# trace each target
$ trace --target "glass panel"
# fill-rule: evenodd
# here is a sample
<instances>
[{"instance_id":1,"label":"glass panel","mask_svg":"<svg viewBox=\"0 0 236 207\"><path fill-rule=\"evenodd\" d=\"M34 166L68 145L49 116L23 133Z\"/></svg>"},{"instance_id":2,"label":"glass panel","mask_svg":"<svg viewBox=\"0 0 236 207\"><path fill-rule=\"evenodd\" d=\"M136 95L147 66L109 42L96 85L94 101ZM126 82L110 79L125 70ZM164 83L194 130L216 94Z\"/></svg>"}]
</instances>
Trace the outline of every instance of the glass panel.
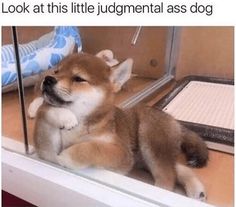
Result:
<instances>
[{"instance_id":1,"label":"glass panel","mask_svg":"<svg viewBox=\"0 0 236 207\"><path fill-rule=\"evenodd\" d=\"M21 110L19 98L19 92L17 82L17 72L12 73L11 71L13 67L14 72L16 68L14 48L12 44L12 34L11 27L2 27L2 54L1 58L2 64L2 102L2 134L3 136L17 141L24 142L23 127ZM5 144L9 146L7 141L7 143L3 141L3 145Z\"/></svg>"},{"instance_id":2,"label":"glass panel","mask_svg":"<svg viewBox=\"0 0 236 207\"><path fill-rule=\"evenodd\" d=\"M52 38L54 27L17 27L19 39L20 48L24 49L24 52L21 57L22 72L24 79L23 78L24 87L25 103L27 122L27 128L29 143L30 145L34 145L33 138L36 110L33 117L31 117L33 112L29 113L29 108L30 104L38 94L35 91L35 86L38 82L41 76L49 69L47 65L43 62L37 63L39 61L47 61L45 55L44 56L45 51L44 47L48 47ZM38 57L39 54L43 58Z\"/></svg>"},{"instance_id":3,"label":"glass panel","mask_svg":"<svg viewBox=\"0 0 236 207\"><path fill-rule=\"evenodd\" d=\"M27 130L24 136L22 113L20 109L20 102L19 91L17 83L17 73L15 67L15 62L14 49L12 43L12 34L11 27L2 27L2 41L3 45L2 50L2 63L3 67L5 62L7 67L3 69L2 78L3 83L2 92L2 104L3 120L2 124L3 128L3 135L7 137L24 143L28 134L28 140L30 145L33 145L33 130L34 120L31 120L27 114L29 103L33 100L34 92L33 88L38 78L33 72L28 72L26 67L27 63L27 58L30 58L31 54L33 57L34 50L43 42L43 38L38 42L34 41L45 35L44 34L52 31L54 27L38 27L34 29L34 27L17 27L18 45L21 64L21 69L23 78L24 96L25 100L24 101L26 113L26 124Z\"/></svg>"},{"instance_id":4,"label":"glass panel","mask_svg":"<svg viewBox=\"0 0 236 207\"><path fill-rule=\"evenodd\" d=\"M171 61L175 58L171 52L174 47L173 31L171 27L80 27L80 33L82 38L83 52L95 54L104 49L110 49L114 52L114 56L119 62L131 57L134 61L133 74L131 78L125 85L115 98L115 104L119 104L146 88L146 89L169 73L170 66L176 66L175 64L171 65ZM181 77L192 74L216 74L220 77L224 76L233 79L233 27L184 27L181 34L184 40L181 45L181 51L177 75ZM26 109L27 110L34 99L41 95L34 92L34 85L40 83L38 74L45 73L65 56L72 52L76 52L78 48L71 46L67 53L62 56L55 55L54 51L43 50L48 46L56 46L52 48L60 48L65 42L63 38L54 36L55 27L18 27L18 36L25 90L24 90ZM208 168L198 169L194 170L202 179L209 189L208 201L217 205L223 205L221 202L231 205L233 202L233 156L214 151L210 151L210 162ZM24 138L22 126L22 121L16 77L10 84L3 85L2 102L2 127L3 135L11 139L24 142ZM91 170L81 170L78 174L85 177L116 188L125 192L130 193L123 187L131 184L126 182L117 174L105 171L98 171L101 173ZM139 171L133 170L127 175L133 178L149 183L153 184L153 180L149 173L143 170ZM33 145L33 134L35 122L35 113L33 113L30 118L27 114L27 127L30 145ZM172 88L174 87L174 83L169 85L160 93L150 98L149 102L145 100L150 106L154 104ZM11 44L11 27L2 27L2 45ZM40 64L47 59L51 65L47 64L42 66L36 63L29 65L30 61L35 57L35 50L43 52ZM4 59L15 53L11 48L6 51L6 56L2 56L2 67L9 66L4 64ZM61 26L61 32L68 37L68 30ZM221 172L215 169L225 169ZM13 58L11 62L15 66ZM214 184L215 188L210 189ZM219 51L224 51L224 53L219 53ZM132 190L132 195L136 195ZM220 196L221 201L217 201ZM55 39L60 41L53 42ZM2 72L2 81L4 77Z\"/></svg>"}]
</instances>

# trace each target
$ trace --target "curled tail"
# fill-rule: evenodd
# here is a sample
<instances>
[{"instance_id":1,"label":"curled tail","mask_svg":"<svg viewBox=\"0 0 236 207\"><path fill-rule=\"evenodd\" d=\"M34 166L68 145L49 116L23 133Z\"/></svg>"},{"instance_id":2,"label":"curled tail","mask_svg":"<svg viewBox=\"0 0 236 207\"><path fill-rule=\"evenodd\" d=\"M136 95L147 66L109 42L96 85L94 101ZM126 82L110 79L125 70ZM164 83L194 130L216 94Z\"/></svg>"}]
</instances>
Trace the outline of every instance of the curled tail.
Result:
<instances>
[{"instance_id":1,"label":"curled tail","mask_svg":"<svg viewBox=\"0 0 236 207\"><path fill-rule=\"evenodd\" d=\"M201 167L206 165L208 160L208 150L206 145L202 138L195 133L189 130L184 127L182 127L182 136L183 140L181 146L182 151L185 153L187 160L188 164L193 167Z\"/></svg>"}]
</instances>

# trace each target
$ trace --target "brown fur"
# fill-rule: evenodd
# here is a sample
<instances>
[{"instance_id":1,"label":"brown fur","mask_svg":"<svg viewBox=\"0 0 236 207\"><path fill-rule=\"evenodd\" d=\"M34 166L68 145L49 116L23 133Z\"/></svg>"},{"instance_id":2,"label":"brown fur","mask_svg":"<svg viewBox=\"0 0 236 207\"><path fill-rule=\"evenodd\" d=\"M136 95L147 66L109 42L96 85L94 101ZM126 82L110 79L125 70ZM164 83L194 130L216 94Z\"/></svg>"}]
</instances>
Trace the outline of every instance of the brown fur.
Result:
<instances>
[{"instance_id":1,"label":"brown fur","mask_svg":"<svg viewBox=\"0 0 236 207\"><path fill-rule=\"evenodd\" d=\"M83 120L79 125L82 129L77 131L76 138L66 145L60 145L61 138L52 141L60 146L54 147L50 143L51 137L46 137L55 129L60 134L60 128L64 126L58 126L56 122L52 123L47 119L49 111L54 107L49 103L45 103L41 108L38 114L35 132L35 142L38 153L41 158L58 163L69 168L76 169L91 166L108 169L124 173L128 172L138 163L146 167L152 174L156 185L168 189L172 191L177 180L176 161L176 156L183 150L186 154L187 158L193 166L201 166L205 165L208 159L208 152L205 144L199 136L183 127L171 116L157 109L142 105L136 106L130 109L122 110L113 105L113 100L114 92L122 86L116 78L110 79L117 68L110 68L100 59L87 54L79 55L75 54L62 61L58 66L59 72L54 75L59 85L70 93L85 93L91 91L95 88L99 88L104 92L105 96L96 108L87 114ZM76 84L72 79L77 74L87 81ZM45 122L48 122L51 130L48 135L43 132ZM76 127L69 132L64 129L63 133L68 133L68 136L76 130ZM69 107L66 105L60 105L58 109ZM47 155L49 151L54 153Z\"/></svg>"}]
</instances>

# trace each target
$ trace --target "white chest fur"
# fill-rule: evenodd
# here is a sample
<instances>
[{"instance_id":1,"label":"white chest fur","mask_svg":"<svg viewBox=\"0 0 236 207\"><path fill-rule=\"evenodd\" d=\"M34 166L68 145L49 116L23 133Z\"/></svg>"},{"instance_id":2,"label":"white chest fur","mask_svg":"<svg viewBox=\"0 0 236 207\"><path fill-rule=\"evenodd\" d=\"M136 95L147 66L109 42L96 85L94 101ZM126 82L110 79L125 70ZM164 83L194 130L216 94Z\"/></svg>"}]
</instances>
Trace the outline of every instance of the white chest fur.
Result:
<instances>
[{"instance_id":1,"label":"white chest fur","mask_svg":"<svg viewBox=\"0 0 236 207\"><path fill-rule=\"evenodd\" d=\"M96 110L103 101L104 99L104 93L101 89L97 88L93 88L91 91L87 92L82 92L76 95L76 99L67 109L71 111L76 117L79 124L70 130L61 130L61 136L63 145L63 149L75 143L81 142L82 141L89 140L93 138L102 140L103 138L101 137L108 137L105 135L98 134L100 135L94 134L95 133L89 134L88 131L88 127L86 122L85 124L86 117L87 117ZM109 140L106 138L104 138L104 140Z\"/></svg>"}]
</instances>

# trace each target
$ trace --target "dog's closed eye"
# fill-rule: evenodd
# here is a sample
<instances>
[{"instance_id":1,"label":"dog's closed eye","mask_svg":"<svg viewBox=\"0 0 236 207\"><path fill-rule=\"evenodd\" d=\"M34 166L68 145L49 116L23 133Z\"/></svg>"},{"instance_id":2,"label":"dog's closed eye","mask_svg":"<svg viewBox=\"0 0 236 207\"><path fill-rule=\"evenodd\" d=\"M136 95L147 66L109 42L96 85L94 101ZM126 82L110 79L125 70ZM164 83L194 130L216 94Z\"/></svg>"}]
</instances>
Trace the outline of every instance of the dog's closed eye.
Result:
<instances>
[{"instance_id":1,"label":"dog's closed eye","mask_svg":"<svg viewBox=\"0 0 236 207\"><path fill-rule=\"evenodd\" d=\"M84 82L87 81L79 76L74 76L73 79L74 82Z\"/></svg>"},{"instance_id":2,"label":"dog's closed eye","mask_svg":"<svg viewBox=\"0 0 236 207\"><path fill-rule=\"evenodd\" d=\"M60 70L54 70L54 74L57 74L59 71Z\"/></svg>"}]
</instances>

